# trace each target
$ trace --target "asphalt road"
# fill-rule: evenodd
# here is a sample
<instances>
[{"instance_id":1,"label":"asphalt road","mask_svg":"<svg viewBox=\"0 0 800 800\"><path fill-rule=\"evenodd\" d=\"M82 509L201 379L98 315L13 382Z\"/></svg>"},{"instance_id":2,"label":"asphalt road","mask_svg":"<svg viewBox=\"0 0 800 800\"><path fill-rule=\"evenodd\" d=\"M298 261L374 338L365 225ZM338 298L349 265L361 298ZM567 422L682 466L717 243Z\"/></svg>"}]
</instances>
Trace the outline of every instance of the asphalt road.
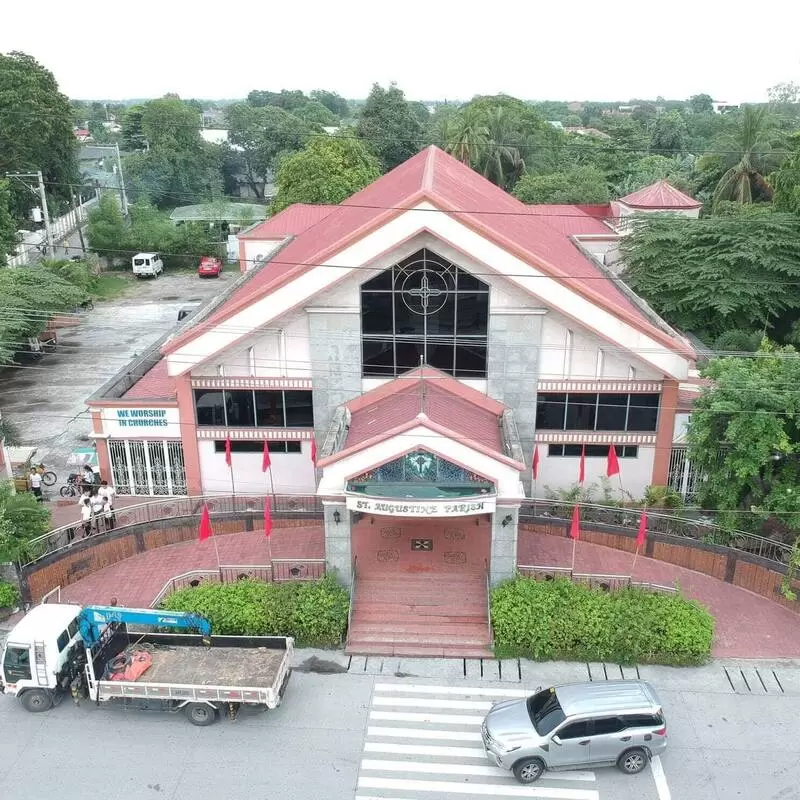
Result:
<instances>
[{"instance_id":1,"label":"asphalt road","mask_svg":"<svg viewBox=\"0 0 800 800\"><path fill-rule=\"evenodd\" d=\"M417 677L396 677L396 670L370 675L359 668L343 674L294 673L282 705L278 711L252 714L205 729L194 728L181 716L84 705L76 709L68 701L46 715L27 714L12 698L0 698L0 785L5 796L26 800L58 795L61 800L82 800L89 789L133 800L143 798L253 800L355 800L439 800L517 797L536 797L547 800L793 800L800 799L800 743L795 730L800 708L800 667L778 665L785 692L753 686L754 694L732 689L719 663L695 670L648 669L648 678L658 688L668 719L669 748L660 761L638 776L626 776L611 768L545 775L533 788L522 787L511 778L490 768L479 750L479 720L487 703L535 688L534 682L510 683L444 675L434 662L401 665L404 670L417 670ZM532 665L534 673L552 668L571 670L573 665Z\"/></svg>"},{"instance_id":2,"label":"asphalt road","mask_svg":"<svg viewBox=\"0 0 800 800\"><path fill-rule=\"evenodd\" d=\"M201 279L192 273L166 273L154 280L131 280L132 286L123 298L96 304L94 310L79 313L79 325L59 330L59 345L54 353L45 355L35 364L0 371L0 408L4 417L18 429L24 444L38 447L37 458L65 479L68 471L65 461L74 448L88 445L91 426L85 406L86 399L130 360L175 326L179 309L191 301L208 301L240 274L230 267L219 279Z\"/></svg>"}]
</instances>

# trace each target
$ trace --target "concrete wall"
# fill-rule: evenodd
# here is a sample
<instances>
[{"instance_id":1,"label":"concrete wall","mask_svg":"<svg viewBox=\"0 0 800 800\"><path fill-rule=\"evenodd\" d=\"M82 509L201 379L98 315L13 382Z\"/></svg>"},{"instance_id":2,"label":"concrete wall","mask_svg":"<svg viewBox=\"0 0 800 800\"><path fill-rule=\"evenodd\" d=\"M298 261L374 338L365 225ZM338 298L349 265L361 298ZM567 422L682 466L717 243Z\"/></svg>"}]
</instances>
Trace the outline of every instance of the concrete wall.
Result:
<instances>
[{"instance_id":1,"label":"concrete wall","mask_svg":"<svg viewBox=\"0 0 800 800\"><path fill-rule=\"evenodd\" d=\"M512 578L516 574L519 509L515 507L508 507L498 506L492 518L490 572L490 584L494 586L505 580ZM511 520L504 526L502 521L510 516Z\"/></svg>"},{"instance_id":2,"label":"concrete wall","mask_svg":"<svg viewBox=\"0 0 800 800\"><path fill-rule=\"evenodd\" d=\"M347 510L344 503L325 503L324 508L325 546L326 570L335 570L336 577L341 583L349 588L352 578L351 512ZM337 511L339 515L339 522L335 522L334 515Z\"/></svg>"}]
</instances>

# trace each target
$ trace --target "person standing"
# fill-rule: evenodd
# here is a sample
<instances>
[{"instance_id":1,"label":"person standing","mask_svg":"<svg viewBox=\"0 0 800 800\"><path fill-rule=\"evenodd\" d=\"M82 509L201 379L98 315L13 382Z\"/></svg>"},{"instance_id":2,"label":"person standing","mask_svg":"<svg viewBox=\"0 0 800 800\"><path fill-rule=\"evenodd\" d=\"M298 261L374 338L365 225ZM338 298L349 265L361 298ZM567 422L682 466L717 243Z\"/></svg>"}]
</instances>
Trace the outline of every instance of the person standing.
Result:
<instances>
[{"instance_id":1,"label":"person standing","mask_svg":"<svg viewBox=\"0 0 800 800\"><path fill-rule=\"evenodd\" d=\"M85 488L90 488L95 485L95 474L91 466L85 465L83 469L82 481Z\"/></svg>"},{"instance_id":2,"label":"person standing","mask_svg":"<svg viewBox=\"0 0 800 800\"><path fill-rule=\"evenodd\" d=\"M92 518L91 503L89 494L84 491L79 500L79 504L84 532L84 538L91 536Z\"/></svg>"},{"instance_id":3,"label":"person standing","mask_svg":"<svg viewBox=\"0 0 800 800\"><path fill-rule=\"evenodd\" d=\"M98 487L92 487L90 497L91 520L95 531L99 533L104 528L105 518L104 514L105 508L105 498L100 495L98 491Z\"/></svg>"},{"instance_id":4,"label":"person standing","mask_svg":"<svg viewBox=\"0 0 800 800\"><path fill-rule=\"evenodd\" d=\"M42 492L42 475L32 466L28 477L28 481L30 488L30 490L34 495L39 503L43 501Z\"/></svg>"},{"instance_id":5,"label":"person standing","mask_svg":"<svg viewBox=\"0 0 800 800\"><path fill-rule=\"evenodd\" d=\"M105 503L104 512L107 531L113 529L115 525L114 502L116 492L114 488L108 485L107 480L101 480L98 492L103 498Z\"/></svg>"}]
</instances>

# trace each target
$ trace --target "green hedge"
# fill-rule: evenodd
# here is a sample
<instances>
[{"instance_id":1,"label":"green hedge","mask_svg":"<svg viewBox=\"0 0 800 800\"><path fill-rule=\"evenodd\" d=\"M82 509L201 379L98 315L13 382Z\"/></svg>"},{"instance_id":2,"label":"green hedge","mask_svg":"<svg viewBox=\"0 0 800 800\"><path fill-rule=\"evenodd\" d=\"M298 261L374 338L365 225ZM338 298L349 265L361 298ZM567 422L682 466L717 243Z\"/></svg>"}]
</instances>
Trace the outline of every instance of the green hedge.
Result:
<instances>
[{"instance_id":1,"label":"green hedge","mask_svg":"<svg viewBox=\"0 0 800 800\"><path fill-rule=\"evenodd\" d=\"M572 660L626 664L653 663L676 665L693 665L705 662L710 654L715 620L703 606L678 595L658 594L636 589L607 592L567 580L539 581L529 578L517 577L498 586L491 594L491 611L497 657L524 657L539 660Z\"/></svg>"},{"instance_id":2,"label":"green hedge","mask_svg":"<svg viewBox=\"0 0 800 800\"><path fill-rule=\"evenodd\" d=\"M349 593L330 575L318 581L304 582L270 583L248 580L225 584L214 583L178 590L165 598L161 606L167 610L195 612L207 617L212 625L212 633L222 635L273 635L294 637L299 645L312 646L334 646L341 643L346 632L349 608Z\"/></svg>"},{"instance_id":3,"label":"green hedge","mask_svg":"<svg viewBox=\"0 0 800 800\"><path fill-rule=\"evenodd\" d=\"M20 598L18 590L14 584L0 580L0 608L16 608Z\"/></svg>"}]
</instances>

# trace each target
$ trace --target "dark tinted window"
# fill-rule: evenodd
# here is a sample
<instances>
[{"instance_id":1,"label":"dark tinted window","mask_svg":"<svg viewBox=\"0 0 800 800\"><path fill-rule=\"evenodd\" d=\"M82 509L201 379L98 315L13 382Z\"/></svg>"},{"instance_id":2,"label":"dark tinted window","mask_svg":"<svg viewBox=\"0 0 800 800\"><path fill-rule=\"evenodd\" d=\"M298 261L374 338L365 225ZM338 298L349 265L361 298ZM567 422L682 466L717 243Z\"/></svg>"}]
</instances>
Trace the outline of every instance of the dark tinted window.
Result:
<instances>
[{"instance_id":1,"label":"dark tinted window","mask_svg":"<svg viewBox=\"0 0 800 800\"><path fill-rule=\"evenodd\" d=\"M263 440L231 440L231 453L254 453L263 454ZM268 441L268 450L272 453L298 453L302 451L301 442L297 441ZM216 440L214 444L216 453L225 453L225 440Z\"/></svg>"},{"instance_id":2,"label":"dark tinted window","mask_svg":"<svg viewBox=\"0 0 800 800\"><path fill-rule=\"evenodd\" d=\"M628 425L627 430L632 431L651 432L656 431L658 415L659 398L659 394L631 394L630 399L630 405L628 413Z\"/></svg>"},{"instance_id":3,"label":"dark tinted window","mask_svg":"<svg viewBox=\"0 0 800 800\"><path fill-rule=\"evenodd\" d=\"M622 718L624 723L627 728L636 728L640 727L655 728L663 726L663 717L659 715L626 715Z\"/></svg>"},{"instance_id":4,"label":"dark tinted window","mask_svg":"<svg viewBox=\"0 0 800 800\"><path fill-rule=\"evenodd\" d=\"M593 430L595 426L597 398L597 394L581 394L569 393L567 399L566 430Z\"/></svg>"},{"instance_id":5,"label":"dark tinted window","mask_svg":"<svg viewBox=\"0 0 800 800\"><path fill-rule=\"evenodd\" d=\"M271 441L269 444L269 452L280 453L298 453L302 452L302 443L299 441L289 441L285 442Z\"/></svg>"},{"instance_id":6,"label":"dark tinted window","mask_svg":"<svg viewBox=\"0 0 800 800\"><path fill-rule=\"evenodd\" d=\"M558 735L562 740L582 738L588 736L589 724L587 721L576 721L578 722L571 723L558 731Z\"/></svg>"},{"instance_id":7,"label":"dark tinted window","mask_svg":"<svg viewBox=\"0 0 800 800\"><path fill-rule=\"evenodd\" d=\"M78 631L78 622L75 618L69 625L67 630L70 638L71 639L75 637Z\"/></svg>"},{"instance_id":8,"label":"dark tinted window","mask_svg":"<svg viewBox=\"0 0 800 800\"><path fill-rule=\"evenodd\" d=\"M195 390L194 393L198 426L225 426L225 414L223 392L214 390Z\"/></svg>"},{"instance_id":9,"label":"dark tinted window","mask_svg":"<svg viewBox=\"0 0 800 800\"><path fill-rule=\"evenodd\" d=\"M257 425L260 427L284 427L283 391L255 391Z\"/></svg>"},{"instance_id":10,"label":"dark tinted window","mask_svg":"<svg viewBox=\"0 0 800 800\"><path fill-rule=\"evenodd\" d=\"M391 376L395 375L394 358L394 344L392 339L365 339L362 342L363 373L365 377L380 377Z\"/></svg>"},{"instance_id":11,"label":"dark tinted window","mask_svg":"<svg viewBox=\"0 0 800 800\"><path fill-rule=\"evenodd\" d=\"M543 430L564 430L564 419L566 403L566 393L542 393L537 396L537 405L536 428Z\"/></svg>"},{"instance_id":12,"label":"dark tinted window","mask_svg":"<svg viewBox=\"0 0 800 800\"><path fill-rule=\"evenodd\" d=\"M628 400L628 394L604 394L602 392L599 396L599 404L597 414L597 420L596 429L607 431L622 431L626 430L626 424Z\"/></svg>"},{"instance_id":13,"label":"dark tinted window","mask_svg":"<svg viewBox=\"0 0 800 800\"><path fill-rule=\"evenodd\" d=\"M312 391L284 391L284 402L286 421L286 427L313 427L314 421L313 412Z\"/></svg>"},{"instance_id":14,"label":"dark tinted window","mask_svg":"<svg viewBox=\"0 0 800 800\"><path fill-rule=\"evenodd\" d=\"M30 653L28 648L10 646L6 649L3 664L3 668L7 682L14 682L26 679L31 679Z\"/></svg>"},{"instance_id":15,"label":"dark tinted window","mask_svg":"<svg viewBox=\"0 0 800 800\"><path fill-rule=\"evenodd\" d=\"M620 718L616 717L594 719L593 735L597 735L612 734L621 731L624 726Z\"/></svg>"},{"instance_id":16,"label":"dark tinted window","mask_svg":"<svg viewBox=\"0 0 800 800\"><path fill-rule=\"evenodd\" d=\"M70 637L67 631L65 630L58 636L57 641L57 648L59 653L63 651L69 643Z\"/></svg>"},{"instance_id":17,"label":"dark tinted window","mask_svg":"<svg viewBox=\"0 0 800 800\"><path fill-rule=\"evenodd\" d=\"M557 444L548 446L548 456L553 457L580 457L581 453L581 445L573 445ZM601 457L606 458L610 449L607 445L585 445L585 457ZM638 455L638 446L632 445L628 445L624 446L616 445L616 453L619 458L636 458Z\"/></svg>"},{"instance_id":18,"label":"dark tinted window","mask_svg":"<svg viewBox=\"0 0 800 800\"><path fill-rule=\"evenodd\" d=\"M527 702L529 716L534 727L539 734L543 736L548 734L564 721L565 715L554 691L544 690L529 698Z\"/></svg>"},{"instance_id":19,"label":"dark tinted window","mask_svg":"<svg viewBox=\"0 0 800 800\"><path fill-rule=\"evenodd\" d=\"M255 411L253 394L253 390L225 390L225 397L227 421L227 425L233 427L254 427L256 423Z\"/></svg>"}]
</instances>

